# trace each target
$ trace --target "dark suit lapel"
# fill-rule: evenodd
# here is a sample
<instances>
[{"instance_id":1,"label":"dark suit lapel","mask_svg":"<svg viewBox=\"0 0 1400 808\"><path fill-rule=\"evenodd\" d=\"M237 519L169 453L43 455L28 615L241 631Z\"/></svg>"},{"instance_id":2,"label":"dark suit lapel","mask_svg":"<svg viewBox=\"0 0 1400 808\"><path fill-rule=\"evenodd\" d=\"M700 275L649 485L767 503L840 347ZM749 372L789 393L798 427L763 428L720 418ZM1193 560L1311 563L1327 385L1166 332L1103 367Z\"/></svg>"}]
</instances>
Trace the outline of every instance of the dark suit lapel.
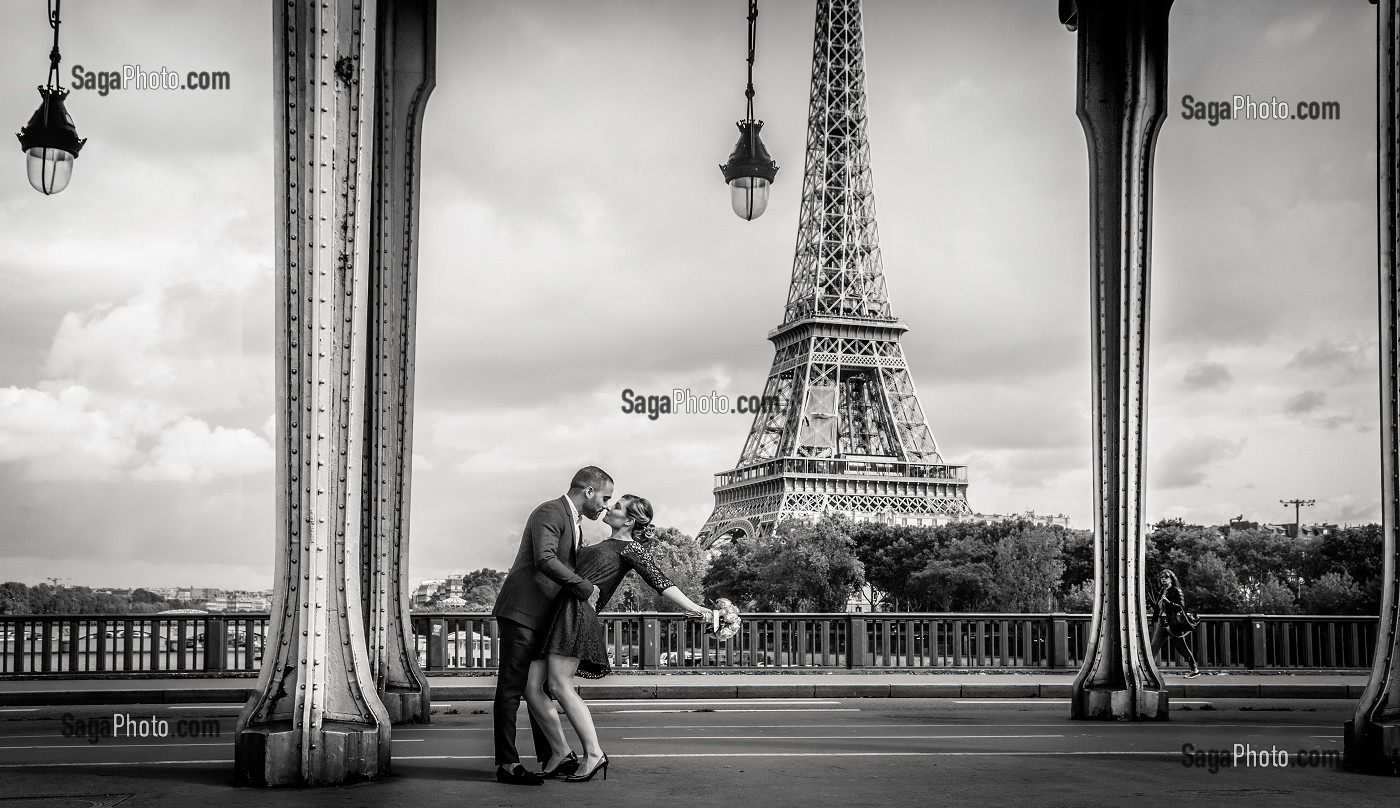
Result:
<instances>
[{"instance_id":1,"label":"dark suit lapel","mask_svg":"<svg viewBox=\"0 0 1400 808\"><path fill-rule=\"evenodd\" d=\"M577 548L579 541L579 525L573 518L573 512L566 495L560 498L569 539L567 546L563 554L569 567L573 567Z\"/></svg>"}]
</instances>

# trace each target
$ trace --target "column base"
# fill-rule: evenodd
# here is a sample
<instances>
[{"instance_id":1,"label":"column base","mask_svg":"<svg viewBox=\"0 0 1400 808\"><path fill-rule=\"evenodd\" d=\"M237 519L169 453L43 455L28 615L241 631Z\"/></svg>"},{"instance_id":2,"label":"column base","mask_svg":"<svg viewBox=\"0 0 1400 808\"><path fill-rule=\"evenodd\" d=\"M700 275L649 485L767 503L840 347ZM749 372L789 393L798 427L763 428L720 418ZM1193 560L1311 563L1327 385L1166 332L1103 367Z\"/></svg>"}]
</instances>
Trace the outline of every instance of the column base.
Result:
<instances>
[{"instance_id":1,"label":"column base","mask_svg":"<svg viewBox=\"0 0 1400 808\"><path fill-rule=\"evenodd\" d=\"M431 706L431 697L429 689L426 685L423 689L390 687L379 694L381 700L393 725L410 724L430 724Z\"/></svg>"},{"instance_id":2,"label":"column base","mask_svg":"<svg viewBox=\"0 0 1400 808\"><path fill-rule=\"evenodd\" d=\"M1368 723L1358 732L1353 719L1345 723L1345 752L1344 759L1346 768L1353 771L1392 776L1400 776L1400 723Z\"/></svg>"},{"instance_id":3,"label":"column base","mask_svg":"<svg viewBox=\"0 0 1400 808\"><path fill-rule=\"evenodd\" d=\"M318 732L300 732L287 721L241 731L235 739L235 783L263 787L341 785L363 780L373 780L388 774L390 757L388 733L371 726L341 722L326 722ZM312 756L304 772L300 745L305 740L312 744Z\"/></svg>"},{"instance_id":4,"label":"column base","mask_svg":"<svg viewBox=\"0 0 1400 808\"><path fill-rule=\"evenodd\" d=\"M1169 721L1169 695L1167 690L1138 690L1076 689L1071 696L1071 719L1078 720L1140 721L1148 720Z\"/></svg>"}]
</instances>

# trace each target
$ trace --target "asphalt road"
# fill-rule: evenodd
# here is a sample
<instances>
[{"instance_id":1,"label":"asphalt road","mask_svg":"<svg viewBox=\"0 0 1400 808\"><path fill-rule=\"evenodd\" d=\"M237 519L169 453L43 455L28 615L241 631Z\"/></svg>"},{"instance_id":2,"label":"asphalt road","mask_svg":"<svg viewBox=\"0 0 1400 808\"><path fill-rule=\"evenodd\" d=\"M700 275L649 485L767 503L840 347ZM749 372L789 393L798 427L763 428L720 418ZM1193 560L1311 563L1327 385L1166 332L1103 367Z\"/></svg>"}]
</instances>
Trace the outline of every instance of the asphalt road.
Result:
<instances>
[{"instance_id":1,"label":"asphalt road","mask_svg":"<svg viewBox=\"0 0 1400 808\"><path fill-rule=\"evenodd\" d=\"M394 729L394 775L384 781L337 788L263 791L231 787L232 733L237 710L231 705L168 707L3 708L0 712L0 795L4 808L87 806L221 806L520 805L636 806L983 805L1014 801L1027 806L1220 805L1316 806L1321 804L1394 806L1400 795L1400 779L1351 774L1340 769L1341 733L1352 703L1343 700L1287 701L1247 700L1175 701L1171 722L1143 724L1069 721L1067 701L1043 699L878 699L611 701L594 703L594 716L612 763L607 781L528 788L499 785L492 780L490 705L479 701L437 704L432 725ZM93 743L84 734L98 718L110 724L115 714L164 721L165 737L104 737ZM1252 766L1223 766L1238 745L1256 753ZM1203 752L1186 766L1185 744ZM1281 767L1278 751L1287 751L1290 765ZM528 730L521 731L522 747L528 749Z\"/></svg>"}]
</instances>

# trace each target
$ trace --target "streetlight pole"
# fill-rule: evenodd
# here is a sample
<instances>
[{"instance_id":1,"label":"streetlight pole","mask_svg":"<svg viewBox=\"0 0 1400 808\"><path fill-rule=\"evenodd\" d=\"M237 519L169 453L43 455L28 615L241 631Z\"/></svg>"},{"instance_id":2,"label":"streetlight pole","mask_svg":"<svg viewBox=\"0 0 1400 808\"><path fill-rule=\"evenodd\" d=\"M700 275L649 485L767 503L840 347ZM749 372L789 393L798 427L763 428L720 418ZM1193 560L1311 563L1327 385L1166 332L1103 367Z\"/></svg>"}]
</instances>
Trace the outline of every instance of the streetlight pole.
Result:
<instances>
[{"instance_id":1,"label":"streetlight pole","mask_svg":"<svg viewBox=\"0 0 1400 808\"><path fill-rule=\"evenodd\" d=\"M1315 505L1315 500L1308 500L1295 499L1291 500L1280 500L1280 503L1285 506L1291 505L1295 507L1295 530L1292 538L1298 538L1301 534L1300 509L1303 506L1311 506Z\"/></svg>"}]
</instances>

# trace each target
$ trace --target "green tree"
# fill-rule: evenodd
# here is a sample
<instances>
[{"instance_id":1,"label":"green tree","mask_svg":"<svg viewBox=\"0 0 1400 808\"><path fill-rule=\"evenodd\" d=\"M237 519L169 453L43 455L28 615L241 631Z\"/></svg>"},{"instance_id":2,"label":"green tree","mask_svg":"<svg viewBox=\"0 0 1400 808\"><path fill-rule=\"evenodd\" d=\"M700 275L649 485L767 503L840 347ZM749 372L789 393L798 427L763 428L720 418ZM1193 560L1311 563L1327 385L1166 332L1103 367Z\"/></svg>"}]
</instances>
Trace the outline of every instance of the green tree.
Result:
<instances>
[{"instance_id":1,"label":"green tree","mask_svg":"<svg viewBox=\"0 0 1400 808\"><path fill-rule=\"evenodd\" d=\"M827 516L816 522L797 519L783 521L773 536L740 539L726 546L712 564L704 579L707 597L724 596L760 611L798 612L803 611L832 612L843 611L852 591L864 584L863 568L855 553L852 522L841 517Z\"/></svg>"},{"instance_id":2,"label":"green tree","mask_svg":"<svg viewBox=\"0 0 1400 808\"><path fill-rule=\"evenodd\" d=\"M1062 555L1062 535L1051 528L1034 526L1022 521L1020 529L1001 538L997 543L994 560L994 590L997 608L1002 611L1019 612L1048 612L1053 610L1065 567Z\"/></svg>"},{"instance_id":3,"label":"green tree","mask_svg":"<svg viewBox=\"0 0 1400 808\"><path fill-rule=\"evenodd\" d=\"M945 551L949 538L948 533L937 528L884 524L875 521L855 524L852 535L856 548L856 555L863 565L866 578L873 588L884 594L886 600L895 610L928 608L922 582L916 585L912 580L912 574L925 568Z\"/></svg>"},{"instance_id":4,"label":"green tree","mask_svg":"<svg viewBox=\"0 0 1400 808\"><path fill-rule=\"evenodd\" d=\"M1240 610L1241 586L1237 577L1222 558L1213 551L1207 551L1187 561L1176 565L1183 593L1188 610L1203 613L1236 613ZM1155 581L1152 589L1154 600L1157 594Z\"/></svg>"},{"instance_id":5,"label":"green tree","mask_svg":"<svg viewBox=\"0 0 1400 808\"><path fill-rule=\"evenodd\" d=\"M1348 572L1341 572L1327 572L1316 581L1304 588L1301 600L1301 605L1304 613L1324 615L1357 614L1364 600L1364 595Z\"/></svg>"},{"instance_id":6,"label":"green tree","mask_svg":"<svg viewBox=\"0 0 1400 808\"><path fill-rule=\"evenodd\" d=\"M1091 613L1093 608L1094 583L1091 579L1080 583L1061 596L1060 609L1068 613Z\"/></svg>"},{"instance_id":7,"label":"green tree","mask_svg":"<svg viewBox=\"0 0 1400 808\"><path fill-rule=\"evenodd\" d=\"M1359 594L1351 614L1378 614L1380 607L1380 595L1383 578L1383 539L1380 524L1370 524L1339 529L1308 544L1307 557L1303 565L1304 577L1319 583L1328 573L1345 574L1350 578Z\"/></svg>"},{"instance_id":8,"label":"green tree","mask_svg":"<svg viewBox=\"0 0 1400 808\"><path fill-rule=\"evenodd\" d=\"M507 575L505 571L483 568L477 571L466 573L462 578L462 598L466 604L461 610L471 612L489 612L492 608ZM435 606L447 596L445 588L428 601Z\"/></svg>"},{"instance_id":9,"label":"green tree","mask_svg":"<svg viewBox=\"0 0 1400 808\"><path fill-rule=\"evenodd\" d=\"M1295 576L1303 566L1303 549L1300 542L1285 535L1262 529L1249 529L1232 529L1224 536L1222 556L1242 584L1248 588L1261 586L1269 580Z\"/></svg>"},{"instance_id":10,"label":"green tree","mask_svg":"<svg viewBox=\"0 0 1400 808\"><path fill-rule=\"evenodd\" d=\"M956 611L983 611L989 608L992 601L995 582L992 567L983 548L965 538L953 542L942 556L931 560L920 570L909 576L908 590L921 608L947 612Z\"/></svg>"},{"instance_id":11,"label":"green tree","mask_svg":"<svg viewBox=\"0 0 1400 808\"><path fill-rule=\"evenodd\" d=\"M703 581L709 565L708 555L696 539L668 526L659 530L649 549L658 566L675 585L688 597L697 601L703 597L704 586ZM656 592L636 574L630 574L625 577L606 608L613 611L622 610L624 602L634 603L638 611L680 612L680 608Z\"/></svg>"},{"instance_id":12,"label":"green tree","mask_svg":"<svg viewBox=\"0 0 1400 808\"><path fill-rule=\"evenodd\" d=\"M1061 582L1061 592L1066 595L1070 592L1080 590L1086 582L1092 587L1095 565L1093 532L1089 530L1070 530L1066 529L1061 532L1062 555L1064 566Z\"/></svg>"},{"instance_id":13,"label":"green tree","mask_svg":"<svg viewBox=\"0 0 1400 808\"><path fill-rule=\"evenodd\" d=\"M1298 605L1293 591L1276 577L1270 576L1263 581L1244 585L1238 607L1243 611L1252 614L1298 614Z\"/></svg>"},{"instance_id":14,"label":"green tree","mask_svg":"<svg viewBox=\"0 0 1400 808\"><path fill-rule=\"evenodd\" d=\"M19 615L35 613L31 604L29 586L19 582L7 582L0 585L0 614Z\"/></svg>"}]
</instances>

